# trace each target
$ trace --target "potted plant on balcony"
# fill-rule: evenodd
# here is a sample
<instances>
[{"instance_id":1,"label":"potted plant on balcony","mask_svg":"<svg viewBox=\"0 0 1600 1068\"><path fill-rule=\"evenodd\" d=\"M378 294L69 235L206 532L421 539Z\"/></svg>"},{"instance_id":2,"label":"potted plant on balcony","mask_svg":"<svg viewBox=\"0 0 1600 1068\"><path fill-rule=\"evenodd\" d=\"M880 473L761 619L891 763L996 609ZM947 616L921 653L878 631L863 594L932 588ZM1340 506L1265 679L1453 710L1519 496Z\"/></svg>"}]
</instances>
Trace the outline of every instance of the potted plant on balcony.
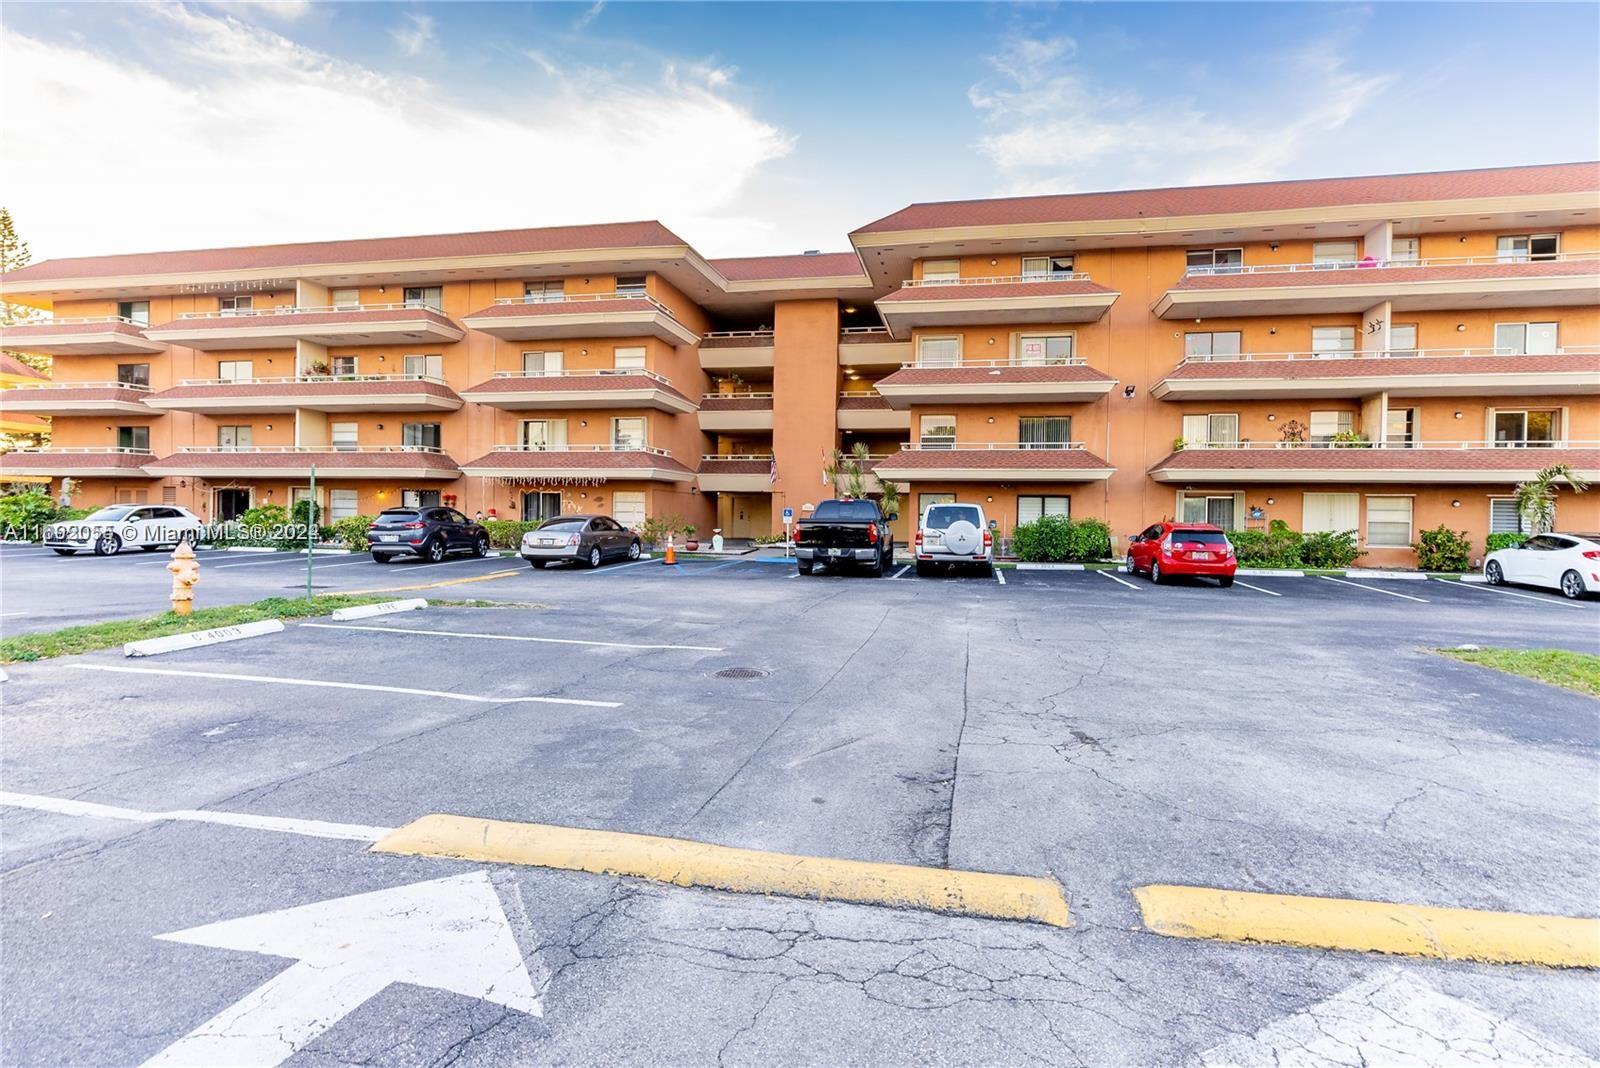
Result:
<instances>
[{"instance_id":1,"label":"potted plant on balcony","mask_svg":"<svg viewBox=\"0 0 1600 1068\"><path fill-rule=\"evenodd\" d=\"M317 375L327 375L330 369L328 364L324 361L318 360L312 362L309 366L310 373Z\"/></svg>"},{"instance_id":2,"label":"potted plant on balcony","mask_svg":"<svg viewBox=\"0 0 1600 1068\"><path fill-rule=\"evenodd\" d=\"M1292 446L1303 444L1305 440L1305 427L1297 420L1292 419L1285 423L1280 432L1280 440L1283 445Z\"/></svg>"}]
</instances>

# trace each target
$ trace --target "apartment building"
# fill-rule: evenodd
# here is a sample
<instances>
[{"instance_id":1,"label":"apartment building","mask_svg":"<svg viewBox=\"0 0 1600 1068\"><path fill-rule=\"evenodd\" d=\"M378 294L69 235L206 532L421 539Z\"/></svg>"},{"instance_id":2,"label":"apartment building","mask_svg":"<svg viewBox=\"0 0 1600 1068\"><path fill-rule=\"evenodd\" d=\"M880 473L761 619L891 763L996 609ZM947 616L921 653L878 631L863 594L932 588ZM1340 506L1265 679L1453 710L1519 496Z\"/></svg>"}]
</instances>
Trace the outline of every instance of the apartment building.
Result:
<instances>
[{"instance_id":1,"label":"apartment building","mask_svg":"<svg viewBox=\"0 0 1600 1068\"><path fill-rule=\"evenodd\" d=\"M710 260L655 221L45 261L4 277L5 299L48 309L53 317L4 330L4 346L54 355L55 379L0 392L0 411L51 418L51 447L0 456L0 477L73 478L77 503L171 501L216 520L306 496L314 464L319 498L335 517L434 501L510 519L603 510L630 524L668 513L734 538L781 531L781 515L832 495L824 472L833 451L864 443L876 476L902 488L905 530L925 505L949 498L982 502L1002 534L1043 513L1104 518L1121 537L1165 516L1256 529L1279 519L1302 531L1357 529L1370 565L1408 564L1417 532L1444 523L1475 538L1517 527L1514 484L1558 461L1600 481L1600 164L1579 164L912 205L852 232L850 252ZM1561 497L1559 525L1600 530L1600 493Z\"/></svg>"}]
</instances>

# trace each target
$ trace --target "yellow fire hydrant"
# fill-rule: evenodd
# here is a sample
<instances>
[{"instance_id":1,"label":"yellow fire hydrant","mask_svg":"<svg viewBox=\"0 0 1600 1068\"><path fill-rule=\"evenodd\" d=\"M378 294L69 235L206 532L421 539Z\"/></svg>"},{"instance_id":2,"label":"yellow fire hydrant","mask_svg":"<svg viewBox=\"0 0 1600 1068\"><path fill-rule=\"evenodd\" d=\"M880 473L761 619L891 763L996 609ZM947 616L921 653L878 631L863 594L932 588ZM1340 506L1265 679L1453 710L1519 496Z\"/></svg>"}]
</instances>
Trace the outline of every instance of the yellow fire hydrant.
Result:
<instances>
[{"instance_id":1,"label":"yellow fire hydrant","mask_svg":"<svg viewBox=\"0 0 1600 1068\"><path fill-rule=\"evenodd\" d=\"M172 610L176 615L185 616L191 615L194 596L193 588L199 581L199 563L190 544L185 541L178 544L165 568L174 575L170 597Z\"/></svg>"}]
</instances>

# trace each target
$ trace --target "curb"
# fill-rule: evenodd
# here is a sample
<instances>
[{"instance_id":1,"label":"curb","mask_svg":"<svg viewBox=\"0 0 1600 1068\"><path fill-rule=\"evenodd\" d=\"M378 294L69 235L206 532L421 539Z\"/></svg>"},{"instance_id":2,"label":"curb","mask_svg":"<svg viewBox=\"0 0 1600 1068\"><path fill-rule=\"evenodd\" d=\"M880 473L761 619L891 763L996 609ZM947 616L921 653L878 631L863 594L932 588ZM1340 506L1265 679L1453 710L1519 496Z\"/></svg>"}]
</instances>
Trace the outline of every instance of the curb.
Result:
<instances>
[{"instance_id":1,"label":"curb","mask_svg":"<svg viewBox=\"0 0 1600 1068\"><path fill-rule=\"evenodd\" d=\"M423 609L428 607L428 600L421 598L412 598L361 606L338 609L333 612L331 618L337 621L343 621Z\"/></svg>"},{"instance_id":2,"label":"curb","mask_svg":"<svg viewBox=\"0 0 1600 1068\"><path fill-rule=\"evenodd\" d=\"M126 657L140 657L205 646L282 632L284 628L282 621L274 619L253 622L125 643L122 654Z\"/></svg>"}]
</instances>

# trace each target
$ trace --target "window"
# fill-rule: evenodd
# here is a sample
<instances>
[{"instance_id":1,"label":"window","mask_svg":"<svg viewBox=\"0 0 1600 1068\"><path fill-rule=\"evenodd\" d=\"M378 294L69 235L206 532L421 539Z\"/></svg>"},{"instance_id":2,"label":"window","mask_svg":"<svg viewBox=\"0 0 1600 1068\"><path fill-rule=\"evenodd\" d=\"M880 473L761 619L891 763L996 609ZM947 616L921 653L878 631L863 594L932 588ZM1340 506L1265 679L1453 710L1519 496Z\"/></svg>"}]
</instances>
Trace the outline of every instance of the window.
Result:
<instances>
[{"instance_id":1,"label":"window","mask_svg":"<svg viewBox=\"0 0 1600 1068\"><path fill-rule=\"evenodd\" d=\"M564 280L544 280L524 283L524 302L531 303L559 302L565 299L564 286Z\"/></svg>"},{"instance_id":2,"label":"window","mask_svg":"<svg viewBox=\"0 0 1600 1068\"><path fill-rule=\"evenodd\" d=\"M922 337L918 339L916 365L926 367L954 367L960 365L962 356L962 339L958 337Z\"/></svg>"},{"instance_id":3,"label":"window","mask_svg":"<svg viewBox=\"0 0 1600 1068\"><path fill-rule=\"evenodd\" d=\"M1490 498L1490 509L1489 533L1529 533L1525 518L1518 510L1516 500L1512 498Z\"/></svg>"},{"instance_id":4,"label":"window","mask_svg":"<svg viewBox=\"0 0 1600 1068\"><path fill-rule=\"evenodd\" d=\"M1339 434L1353 432L1353 413L1349 411L1311 411L1310 416L1310 431L1309 440L1313 443L1329 443Z\"/></svg>"},{"instance_id":5,"label":"window","mask_svg":"<svg viewBox=\"0 0 1600 1068\"><path fill-rule=\"evenodd\" d=\"M636 529L644 523L646 515L645 493L641 491L613 492L611 515L619 524L627 528Z\"/></svg>"},{"instance_id":6,"label":"window","mask_svg":"<svg viewBox=\"0 0 1600 1068\"><path fill-rule=\"evenodd\" d=\"M561 500L559 492L539 491L526 491L522 494L521 505L521 521L526 522L540 522L560 516L562 509Z\"/></svg>"},{"instance_id":7,"label":"window","mask_svg":"<svg viewBox=\"0 0 1600 1068\"><path fill-rule=\"evenodd\" d=\"M1243 495L1208 495L1200 496L1180 494L1179 521L1185 523L1206 523L1220 527L1225 530L1235 529L1235 516L1239 512Z\"/></svg>"},{"instance_id":8,"label":"window","mask_svg":"<svg viewBox=\"0 0 1600 1068\"><path fill-rule=\"evenodd\" d=\"M956 418L952 415L923 415L920 419L920 446L925 449L949 449L954 447L956 436Z\"/></svg>"},{"instance_id":9,"label":"window","mask_svg":"<svg viewBox=\"0 0 1600 1068\"><path fill-rule=\"evenodd\" d=\"M1060 365L1070 363L1073 356L1074 346L1074 337L1070 333L1059 335L1021 335L1018 340L1018 362L1025 366Z\"/></svg>"},{"instance_id":10,"label":"window","mask_svg":"<svg viewBox=\"0 0 1600 1068\"><path fill-rule=\"evenodd\" d=\"M1306 533L1315 533L1353 531L1358 528L1359 496L1354 493L1336 493L1308 492L1303 495L1303 509L1302 530Z\"/></svg>"},{"instance_id":11,"label":"window","mask_svg":"<svg viewBox=\"0 0 1600 1068\"><path fill-rule=\"evenodd\" d=\"M1367 544L1373 547L1408 548L1411 543L1412 512L1413 502L1411 497L1383 497L1373 496L1367 498Z\"/></svg>"},{"instance_id":12,"label":"window","mask_svg":"<svg viewBox=\"0 0 1600 1068\"><path fill-rule=\"evenodd\" d=\"M922 281L949 280L959 279L960 275L960 261L952 258L942 260L923 260L921 277Z\"/></svg>"},{"instance_id":13,"label":"window","mask_svg":"<svg viewBox=\"0 0 1600 1068\"><path fill-rule=\"evenodd\" d=\"M1243 267L1243 248L1221 248L1215 249L1189 250L1186 255L1186 268L1188 272L1214 274L1238 273L1238 269Z\"/></svg>"},{"instance_id":14,"label":"window","mask_svg":"<svg viewBox=\"0 0 1600 1068\"><path fill-rule=\"evenodd\" d=\"M123 450L149 451L149 426L119 426L116 431L117 437L117 448Z\"/></svg>"},{"instance_id":15,"label":"window","mask_svg":"<svg viewBox=\"0 0 1600 1068\"><path fill-rule=\"evenodd\" d=\"M338 422L329 424L330 428L330 440L332 447L335 451L355 451L358 446L358 424L354 422Z\"/></svg>"},{"instance_id":16,"label":"window","mask_svg":"<svg viewBox=\"0 0 1600 1068\"><path fill-rule=\"evenodd\" d=\"M410 307L424 307L442 311L442 287L434 287L405 287L403 293L404 303Z\"/></svg>"},{"instance_id":17,"label":"window","mask_svg":"<svg viewBox=\"0 0 1600 1068\"><path fill-rule=\"evenodd\" d=\"M615 284L615 291L619 296L640 297L647 295L647 280L645 275L632 275L630 276L617 276Z\"/></svg>"},{"instance_id":18,"label":"window","mask_svg":"<svg viewBox=\"0 0 1600 1068\"><path fill-rule=\"evenodd\" d=\"M1330 326L1312 327L1312 351L1315 356L1321 358L1339 357L1355 351L1356 331L1355 327Z\"/></svg>"},{"instance_id":19,"label":"window","mask_svg":"<svg viewBox=\"0 0 1600 1068\"><path fill-rule=\"evenodd\" d=\"M436 354L415 354L403 356L402 361L403 373L408 376L421 377L443 381L442 355Z\"/></svg>"},{"instance_id":20,"label":"window","mask_svg":"<svg viewBox=\"0 0 1600 1068\"><path fill-rule=\"evenodd\" d=\"M1520 410L1512 411L1498 410L1493 412L1494 444L1501 447L1515 447L1526 446L1543 447L1555 444L1559 437L1559 418L1556 410Z\"/></svg>"},{"instance_id":21,"label":"window","mask_svg":"<svg viewBox=\"0 0 1600 1068\"><path fill-rule=\"evenodd\" d=\"M645 370L646 364L646 349L641 346L636 347L618 347L614 349L613 362L614 368L620 370Z\"/></svg>"},{"instance_id":22,"label":"window","mask_svg":"<svg viewBox=\"0 0 1600 1068\"><path fill-rule=\"evenodd\" d=\"M1559 324L1554 322L1537 322L1533 323L1496 323L1495 328L1495 351L1500 354L1552 354L1558 352Z\"/></svg>"},{"instance_id":23,"label":"window","mask_svg":"<svg viewBox=\"0 0 1600 1068\"><path fill-rule=\"evenodd\" d=\"M542 450L547 449L566 449L567 443L567 419L551 419L547 420L525 420L521 422L519 443L525 448Z\"/></svg>"},{"instance_id":24,"label":"window","mask_svg":"<svg viewBox=\"0 0 1600 1068\"><path fill-rule=\"evenodd\" d=\"M402 429L402 444L411 447L434 449L441 449L441 423L404 423Z\"/></svg>"},{"instance_id":25,"label":"window","mask_svg":"<svg viewBox=\"0 0 1600 1068\"><path fill-rule=\"evenodd\" d=\"M1329 241L1313 243L1312 263L1329 267L1353 266L1357 259L1357 243L1353 241Z\"/></svg>"},{"instance_id":26,"label":"window","mask_svg":"<svg viewBox=\"0 0 1600 1068\"><path fill-rule=\"evenodd\" d=\"M1386 414L1386 424L1385 441L1387 445L1415 446L1416 440L1417 410L1412 408L1402 408L1398 409L1389 409Z\"/></svg>"},{"instance_id":27,"label":"window","mask_svg":"<svg viewBox=\"0 0 1600 1068\"><path fill-rule=\"evenodd\" d=\"M1017 499L1017 525L1033 522L1046 515L1066 517L1070 517L1070 496L1061 496L1019 495Z\"/></svg>"},{"instance_id":28,"label":"window","mask_svg":"<svg viewBox=\"0 0 1600 1068\"><path fill-rule=\"evenodd\" d=\"M1418 237L1393 237L1391 241L1391 246L1389 264L1413 264L1419 261L1420 242Z\"/></svg>"},{"instance_id":29,"label":"window","mask_svg":"<svg viewBox=\"0 0 1600 1068\"><path fill-rule=\"evenodd\" d=\"M217 430L217 444L221 449L239 450L251 448L253 444L253 428L248 425L218 425Z\"/></svg>"},{"instance_id":30,"label":"window","mask_svg":"<svg viewBox=\"0 0 1600 1068\"><path fill-rule=\"evenodd\" d=\"M130 320L142 326L150 326L150 306L148 301L126 301L118 303L117 315L122 318Z\"/></svg>"},{"instance_id":31,"label":"window","mask_svg":"<svg viewBox=\"0 0 1600 1068\"><path fill-rule=\"evenodd\" d=\"M143 386L148 387L150 380L150 366L147 362L139 364L117 364L117 382L121 384Z\"/></svg>"},{"instance_id":32,"label":"window","mask_svg":"<svg viewBox=\"0 0 1600 1068\"><path fill-rule=\"evenodd\" d=\"M1411 356L1417 354L1417 333L1418 327L1416 323L1397 323L1391 325L1390 340L1390 352L1397 355Z\"/></svg>"},{"instance_id":33,"label":"window","mask_svg":"<svg viewBox=\"0 0 1600 1068\"><path fill-rule=\"evenodd\" d=\"M1019 446L1024 449L1039 449L1064 448L1071 440L1071 418L1064 416L1028 416L1019 418Z\"/></svg>"},{"instance_id":34,"label":"window","mask_svg":"<svg viewBox=\"0 0 1600 1068\"><path fill-rule=\"evenodd\" d=\"M229 296L219 298L219 312L223 315L235 315L253 310L253 296Z\"/></svg>"},{"instance_id":35,"label":"window","mask_svg":"<svg viewBox=\"0 0 1600 1068\"><path fill-rule=\"evenodd\" d=\"M1074 256L1031 256L1022 258L1022 278L1044 278L1070 276L1074 271Z\"/></svg>"},{"instance_id":36,"label":"window","mask_svg":"<svg viewBox=\"0 0 1600 1068\"><path fill-rule=\"evenodd\" d=\"M330 291L330 303L335 309L350 310L360 309L360 290L356 288L339 288Z\"/></svg>"},{"instance_id":37,"label":"window","mask_svg":"<svg viewBox=\"0 0 1600 1068\"><path fill-rule=\"evenodd\" d=\"M1549 233L1544 234L1501 236L1497 238L1497 259L1502 262L1524 262L1534 260L1554 260L1559 254L1559 234Z\"/></svg>"},{"instance_id":38,"label":"window","mask_svg":"<svg viewBox=\"0 0 1600 1068\"><path fill-rule=\"evenodd\" d=\"M611 444L623 448L643 448L647 446L647 420L641 417L624 417L611 419Z\"/></svg>"},{"instance_id":39,"label":"window","mask_svg":"<svg viewBox=\"0 0 1600 1068\"><path fill-rule=\"evenodd\" d=\"M359 514L359 508L358 491L353 489L331 489L329 495L329 519L336 520L349 518Z\"/></svg>"},{"instance_id":40,"label":"window","mask_svg":"<svg viewBox=\"0 0 1600 1068\"><path fill-rule=\"evenodd\" d=\"M1235 412L1183 415L1182 436L1186 445L1205 445L1230 446L1239 444L1239 417Z\"/></svg>"},{"instance_id":41,"label":"window","mask_svg":"<svg viewBox=\"0 0 1600 1068\"><path fill-rule=\"evenodd\" d=\"M1185 334L1185 355L1204 357L1236 357L1242 353L1242 334L1238 331L1225 331L1223 332L1190 332Z\"/></svg>"},{"instance_id":42,"label":"window","mask_svg":"<svg viewBox=\"0 0 1600 1068\"><path fill-rule=\"evenodd\" d=\"M564 355L562 350L548 350L546 351L527 351L522 354L523 374L530 376L559 375L564 369Z\"/></svg>"},{"instance_id":43,"label":"window","mask_svg":"<svg viewBox=\"0 0 1600 1068\"><path fill-rule=\"evenodd\" d=\"M243 361L220 361L218 365L218 377L221 381L234 382L247 382L253 379L253 361L245 360Z\"/></svg>"},{"instance_id":44,"label":"window","mask_svg":"<svg viewBox=\"0 0 1600 1068\"><path fill-rule=\"evenodd\" d=\"M357 374L357 357L353 355L331 356L329 360L331 374L335 376L353 376Z\"/></svg>"}]
</instances>

